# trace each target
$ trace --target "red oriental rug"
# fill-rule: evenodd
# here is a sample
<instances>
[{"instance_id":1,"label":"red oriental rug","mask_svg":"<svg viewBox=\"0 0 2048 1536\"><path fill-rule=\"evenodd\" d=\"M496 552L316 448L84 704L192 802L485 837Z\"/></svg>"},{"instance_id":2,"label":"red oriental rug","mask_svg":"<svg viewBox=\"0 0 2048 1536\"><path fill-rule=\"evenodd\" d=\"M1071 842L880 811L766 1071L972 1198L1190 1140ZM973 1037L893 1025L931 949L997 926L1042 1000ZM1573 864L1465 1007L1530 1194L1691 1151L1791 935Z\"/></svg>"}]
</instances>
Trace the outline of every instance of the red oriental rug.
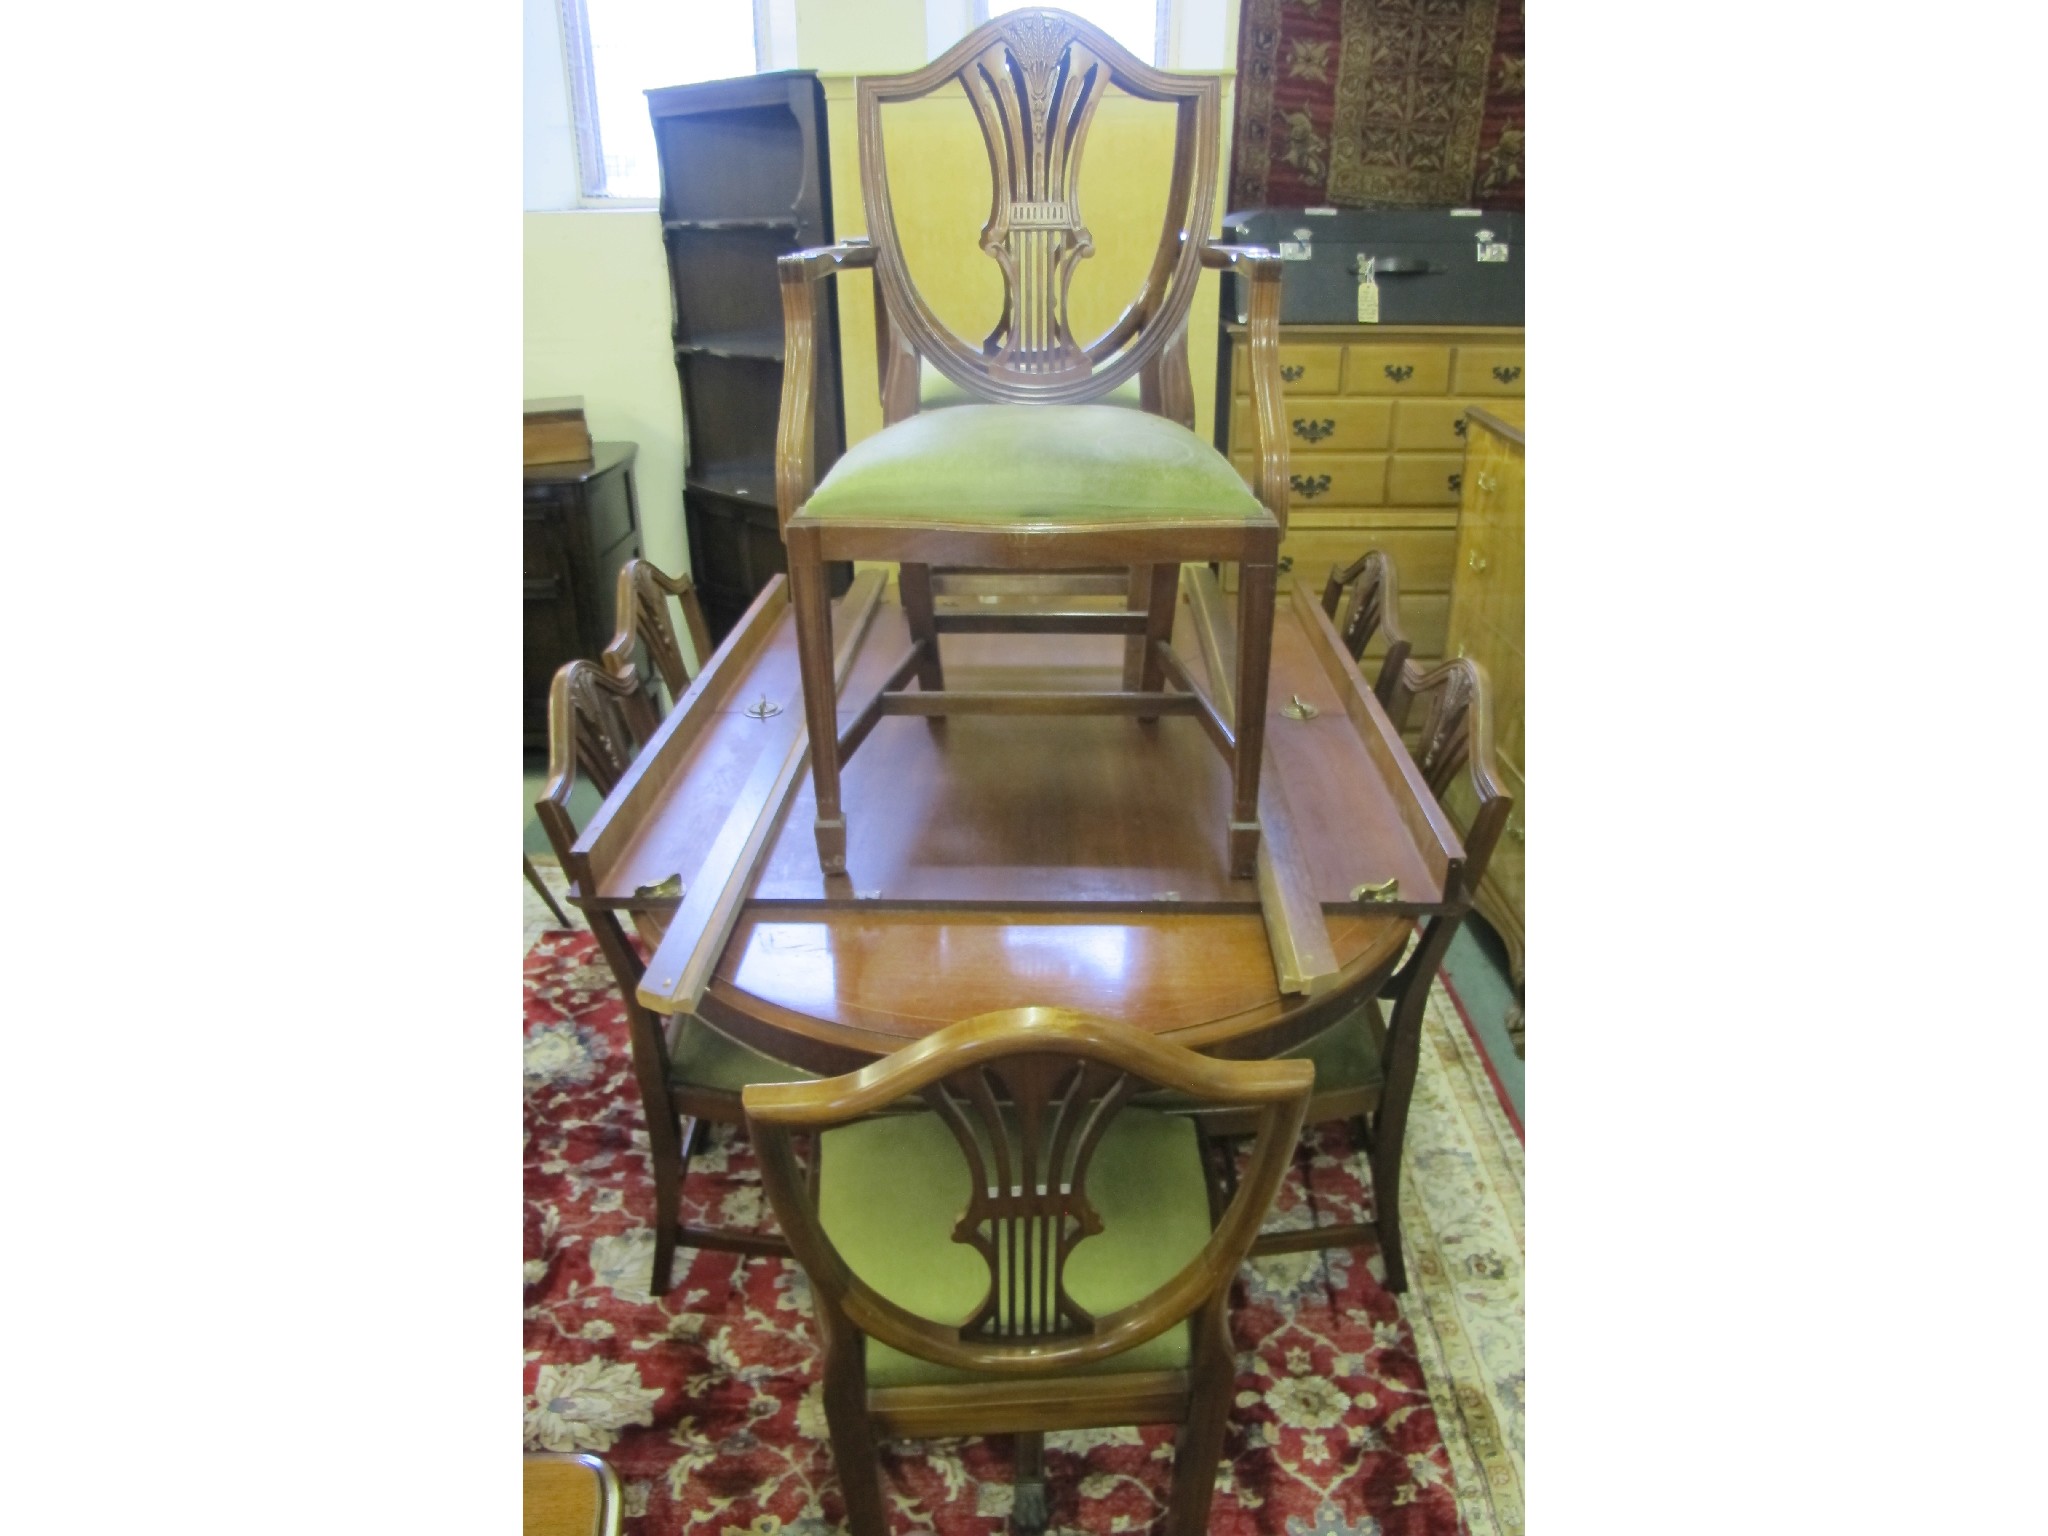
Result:
<instances>
[{"instance_id":1,"label":"red oriental rug","mask_svg":"<svg viewBox=\"0 0 2048 1536\"><path fill-rule=\"evenodd\" d=\"M1237 58L1236 105L1227 200L1231 210L1271 206L1409 207L1475 206L1506 211L1524 208L1524 57L1522 0L1243 0Z\"/></svg>"},{"instance_id":2,"label":"red oriental rug","mask_svg":"<svg viewBox=\"0 0 2048 1536\"><path fill-rule=\"evenodd\" d=\"M525 960L525 1438L528 1449L597 1451L620 1475L632 1536L704 1531L713 1536L817 1536L843 1529L843 1506L825 1434L808 1284L792 1262L682 1250L673 1291L650 1298L652 1184L621 1008L612 979L587 932L547 931ZM1371 1251L1265 1258L1246 1264L1233 1302L1239 1371L1226 1464L1220 1472L1210 1529L1233 1536L1450 1536L1468 1530L1415 1336ZM1145 1532L1162 1518L1172 1470L1172 1429L1160 1425L1046 1436L1052 1531ZM990 1536L1005 1529L1011 1493L1011 1445L1005 1436L892 1443L882 1461L895 1531ZM745 1136L720 1137L693 1162L685 1193L694 1219L763 1220L765 1201ZM1371 1204L1349 1145L1334 1136L1301 1158L1274 1220L1308 1220L1311 1199L1326 1222Z\"/></svg>"}]
</instances>

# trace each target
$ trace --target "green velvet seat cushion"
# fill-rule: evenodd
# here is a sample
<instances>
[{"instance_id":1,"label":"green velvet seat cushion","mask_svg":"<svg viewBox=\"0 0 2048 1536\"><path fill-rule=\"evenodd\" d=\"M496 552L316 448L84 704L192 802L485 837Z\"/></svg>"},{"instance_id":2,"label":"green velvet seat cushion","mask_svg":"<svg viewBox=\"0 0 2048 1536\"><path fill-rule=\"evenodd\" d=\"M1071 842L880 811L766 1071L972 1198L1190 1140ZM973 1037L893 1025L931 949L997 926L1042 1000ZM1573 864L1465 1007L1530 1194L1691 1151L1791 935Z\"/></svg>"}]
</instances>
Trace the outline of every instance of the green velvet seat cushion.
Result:
<instances>
[{"instance_id":1,"label":"green velvet seat cushion","mask_svg":"<svg viewBox=\"0 0 2048 1536\"><path fill-rule=\"evenodd\" d=\"M970 1197L971 1175L954 1136L934 1114L919 1113L861 1122L829 1131L824 1138L819 1189L820 1221L850 1268L878 1293L932 1322L959 1325L974 1315L988 1288L989 1268L975 1248L952 1240L951 1231ZM1103 1232L1079 1241L1068 1261L1065 1282L1075 1302L1097 1318L1140 1299L1177 1274L1200 1250L1211 1234L1204 1172L1193 1126L1184 1120L1128 1107L1113 1120L1086 1172L1087 1195L1102 1218ZM866 1359L870 1387L970 1382L989 1378L924 1361L869 1338ZM1077 1375L1185 1368L1191 1359L1187 1323L1181 1322L1133 1349L1076 1370Z\"/></svg>"},{"instance_id":2,"label":"green velvet seat cushion","mask_svg":"<svg viewBox=\"0 0 2048 1536\"><path fill-rule=\"evenodd\" d=\"M1367 1004L1288 1053L1291 1058L1310 1060L1315 1066L1315 1093L1327 1093L1378 1085L1383 1081L1382 1066L1367 1023Z\"/></svg>"},{"instance_id":3,"label":"green velvet seat cushion","mask_svg":"<svg viewBox=\"0 0 2048 1536\"><path fill-rule=\"evenodd\" d=\"M927 359L919 358L919 410L925 410L983 402L950 379ZM1142 409L1139 375L1134 375L1103 397L1101 403L1129 409Z\"/></svg>"},{"instance_id":4,"label":"green velvet seat cushion","mask_svg":"<svg viewBox=\"0 0 2048 1536\"><path fill-rule=\"evenodd\" d=\"M920 413L852 446L824 478L802 512L815 520L935 521L1000 525L1126 523L1180 519L1238 524L1269 518L1227 459L1184 427L1151 414L1110 405L973 405Z\"/></svg>"},{"instance_id":5,"label":"green velvet seat cushion","mask_svg":"<svg viewBox=\"0 0 2048 1536\"><path fill-rule=\"evenodd\" d=\"M816 1074L785 1064L733 1041L699 1019L686 1016L670 1054L671 1078L678 1083L736 1094L753 1084L816 1080Z\"/></svg>"}]
</instances>

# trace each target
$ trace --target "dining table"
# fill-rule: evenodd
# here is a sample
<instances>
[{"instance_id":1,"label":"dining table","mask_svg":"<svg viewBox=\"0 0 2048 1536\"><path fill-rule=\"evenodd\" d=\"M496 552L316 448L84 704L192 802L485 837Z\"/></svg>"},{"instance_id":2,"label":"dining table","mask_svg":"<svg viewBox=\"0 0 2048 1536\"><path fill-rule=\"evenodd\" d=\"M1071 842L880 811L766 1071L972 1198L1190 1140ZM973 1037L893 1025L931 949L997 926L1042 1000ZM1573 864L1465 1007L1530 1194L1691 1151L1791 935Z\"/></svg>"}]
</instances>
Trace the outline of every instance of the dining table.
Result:
<instances>
[{"instance_id":1,"label":"dining table","mask_svg":"<svg viewBox=\"0 0 2048 1536\"><path fill-rule=\"evenodd\" d=\"M1234 729L1232 610L1211 567L1184 569L1172 643L1188 666L1155 718L1123 705L1083 714L887 714L877 705L910 635L883 569L861 570L833 610L840 741L859 744L841 782L849 841L844 875L819 869L793 618L786 582L775 577L703 666L563 858L577 903L621 915L641 936L637 1004L660 1014L691 1013L743 1045L819 1074L853 1070L966 1016L1043 1004L1114 1016L1209 1054L1244 1057L1280 1054L1412 975L1401 959L1426 919L1460 916L1470 900L1458 835L1417 772L1392 722L1306 583L1297 579L1275 613L1256 878L1232 878L1225 845L1230 775L1214 744ZM1109 700L1125 686L1126 637L1035 631L1033 615L1122 602L1113 579L951 574L938 583L939 612L963 617L945 639L946 687L966 691L1098 691Z\"/></svg>"}]
</instances>

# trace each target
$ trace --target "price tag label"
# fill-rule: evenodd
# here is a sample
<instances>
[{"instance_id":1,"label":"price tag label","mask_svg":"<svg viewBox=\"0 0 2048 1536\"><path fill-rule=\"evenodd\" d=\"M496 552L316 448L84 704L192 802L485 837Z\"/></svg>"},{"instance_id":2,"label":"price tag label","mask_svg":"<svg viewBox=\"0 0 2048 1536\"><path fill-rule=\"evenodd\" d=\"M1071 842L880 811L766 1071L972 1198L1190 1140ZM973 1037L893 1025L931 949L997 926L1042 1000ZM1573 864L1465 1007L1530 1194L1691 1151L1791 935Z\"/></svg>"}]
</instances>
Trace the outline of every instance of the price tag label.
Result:
<instances>
[{"instance_id":1,"label":"price tag label","mask_svg":"<svg viewBox=\"0 0 2048 1536\"><path fill-rule=\"evenodd\" d=\"M1375 277L1376 258L1362 257L1358 266L1357 308L1356 317L1359 323L1375 324L1379 322L1379 292Z\"/></svg>"}]
</instances>

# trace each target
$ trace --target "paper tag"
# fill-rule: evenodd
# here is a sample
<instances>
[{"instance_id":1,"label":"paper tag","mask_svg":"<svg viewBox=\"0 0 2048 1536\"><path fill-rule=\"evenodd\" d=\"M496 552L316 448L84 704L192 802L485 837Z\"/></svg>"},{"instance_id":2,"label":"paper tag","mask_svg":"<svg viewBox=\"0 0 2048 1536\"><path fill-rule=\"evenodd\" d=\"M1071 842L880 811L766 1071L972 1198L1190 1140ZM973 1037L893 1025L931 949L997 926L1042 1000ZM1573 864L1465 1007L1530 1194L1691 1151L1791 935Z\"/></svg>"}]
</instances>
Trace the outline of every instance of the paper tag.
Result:
<instances>
[{"instance_id":1,"label":"paper tag","mask_svg":"<svg viewBox=\"0 0 2048 1536\"><path fill-rule=\"evenodd\" d=\"M1357 322L1362 323L1379 323L1379 293L1375 276L1375 258L1368 257L1363 260L1358 273L1357 302Z\"/></svg>"}]
</instances>

